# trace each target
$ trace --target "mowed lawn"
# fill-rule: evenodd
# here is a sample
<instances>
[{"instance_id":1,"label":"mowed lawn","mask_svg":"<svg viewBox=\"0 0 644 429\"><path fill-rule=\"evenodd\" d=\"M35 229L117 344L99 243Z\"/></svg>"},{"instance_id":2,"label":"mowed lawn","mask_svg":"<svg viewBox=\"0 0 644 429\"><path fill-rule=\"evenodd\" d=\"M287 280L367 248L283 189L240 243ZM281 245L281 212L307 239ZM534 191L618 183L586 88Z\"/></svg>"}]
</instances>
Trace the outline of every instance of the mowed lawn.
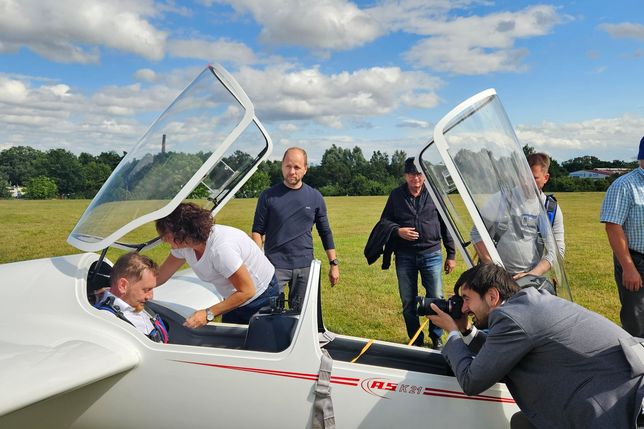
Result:
<instances>
[{"instance_id":1,"label":"mowed lawn","mask_svg":"<svg viewBox=\"0 0 644 429\"><path fill-rule=\"evenodd\" d=\"M407 339L402 318L395 274L395 269L381 270L379 261L369 267L363 255L363 249L371 229L378 219L386 200L384 197L334 197L326 198L340 264L340 284L331 289L327 276L328 264L315 230L316 256L323 261L322 291L323 311L326 326L333 332L405 343ZM612 272L612 256L603 227L598 220L603 193L558 193L557 197L564 214L566 241L565 265L574 299L578 303L619 323L619 304ZM54 200L48 201L0 200L0 263L78 253L76 249L66 243L67 236L89 203L89 200ZM217 222L237 227L250 233L256 199L237 199L230 202L217 217ZM458 276L465 267L458 254L456 272L444 277L445 293L449 294ZM154 237L153 225L148 225L131 235L141 241ZM166 246L160 246L147 253L160 263L169 250ZM113 262L122 251L110 250L107 255ZM0 287L21 287L7 284L0 279Z\"/></svg>"}]
</instances>

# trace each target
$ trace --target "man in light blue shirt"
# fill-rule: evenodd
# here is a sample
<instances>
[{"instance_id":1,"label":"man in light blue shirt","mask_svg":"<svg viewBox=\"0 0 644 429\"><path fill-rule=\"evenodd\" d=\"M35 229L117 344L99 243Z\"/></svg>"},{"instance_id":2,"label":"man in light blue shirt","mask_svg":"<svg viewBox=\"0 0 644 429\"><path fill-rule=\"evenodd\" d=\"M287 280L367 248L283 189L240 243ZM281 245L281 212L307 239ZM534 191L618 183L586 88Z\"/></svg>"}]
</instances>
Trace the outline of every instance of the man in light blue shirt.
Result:
<instances>
[{"instance_id":1,"label":"man in light blue shirt","mask_svg":"<svg viewBox=\"0 0 644 429\"><path fill-rule=\"evenodd\" d=\"M623 328L632 335L638 337L644 337L644 290L643 286L644 268L644 136L640 142L638 158L639 162L639 168L619 178L609 187L602 205L600 215L600 222L605 223L609 242L614 253L615 280L617 284L621 305L620 318Z\"/></svg>"}]
</instances>

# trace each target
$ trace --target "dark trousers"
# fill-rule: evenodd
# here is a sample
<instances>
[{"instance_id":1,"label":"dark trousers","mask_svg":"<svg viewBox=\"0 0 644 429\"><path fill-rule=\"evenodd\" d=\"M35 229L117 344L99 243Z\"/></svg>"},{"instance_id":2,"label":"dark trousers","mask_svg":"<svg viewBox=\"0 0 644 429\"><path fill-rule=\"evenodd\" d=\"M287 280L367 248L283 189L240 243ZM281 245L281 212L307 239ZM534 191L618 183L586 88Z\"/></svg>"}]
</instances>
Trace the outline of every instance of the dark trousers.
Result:
<instances>
[{"instance_id":1,"label":"dark trousers","mask_svg":"<svg viewBox=\"0 0 644 429\"><path fill-rule=\"evenodd\" d=\"M300 311L302 306L305 295L307 289L310 267L304 267L302 268L288 269L276 268L276 275L280 293L284 291L287 285L289 289L288 298L289 309Z\"/></svg>"},{"instance_id":2,"label":"dark trousers","mask_svg":"<svg viewBox=\"0 0 644 429\"><path fill-rule=\"evenodd\" d=\"M265 291L254 300L246 305L235 308L222 316L222 322L227 323L248 324L252 316L256 313L263 307L269 306L271 297L277 297L279 294L279 288L277 280L274 275L271 281Z\"/></svg>"},{"instance_id":3,"label":"dark trousers","mask_svg":"<svg viewBox=\"0 0 644 429\"><path fill-rule=\"evenodd\" d=\"M620 319L623 328L632 335L636 337L644 338L644 287L635 292L630 291L624 288L622 282L622 278L623 270L617 259L614 256L614 272L620 300L622 306L620 312ZM644 279L644 254L632 250L630 253L634 263L641 277Z\"/></svg>"}]
</instances>

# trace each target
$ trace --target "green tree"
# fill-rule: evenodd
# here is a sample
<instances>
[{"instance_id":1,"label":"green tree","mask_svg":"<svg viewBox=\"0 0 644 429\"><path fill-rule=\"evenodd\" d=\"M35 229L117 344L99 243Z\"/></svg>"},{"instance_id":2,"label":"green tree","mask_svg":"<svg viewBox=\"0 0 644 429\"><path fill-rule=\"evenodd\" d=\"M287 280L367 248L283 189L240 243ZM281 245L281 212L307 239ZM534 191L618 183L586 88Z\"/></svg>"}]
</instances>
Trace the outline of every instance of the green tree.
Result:
<instances>
[{"instance_id":1,"label":"green tree","mask_svg":"<svg viewBox=\"0 0 644 429\"><path fill-rule=\"evenodd\" d=\"M523 152L526 157L536 152L534 148L526 144L522 147Z\"/></svg>"},{"instance_id":2,"label":"green tree","mask_svg":"<svg viewBox=\"0 0 644 429\"><path fill-rule=\"evenodd\" d=\"M26 185L27 190L26 191L25 197L29 199L47 199L54 198L58 193L58 189L55 181L49 177L43 176L39 176L29 180Z\"/></svg>"},{"instance_id":3,"label":"green tree","mask_svg":"<svg viewBox=\"0 0 644 429\"><path fill-rule=\"evenodd\" d=\"M404 163L407 158L407 154L401 150L395 150L391 158L391 162L389 166L389 171L390 175L394 177L398 181L402 176L404 172Z\"/></svg>"},{"instance_id":4,"label":"green tree","mask_svg":"<svg viewBox=\"0 0 644 429\"><path fill-rule=\"evenodd\" d=\"M113 171L123 158L126 154L124 151L122 155L118 155L115 151L111 151L107 152L103 152L96 157L96 161L103 164L109 166L111 172Z\"/></svg>"},{"instance_id":5,"label":"green tree","mask_svg":"<svg viewBox=\"0 0 644 429\"><path fill-rule=\"evenodd\" d=\"M370 179L382 182L386 181L387 177L389 174L388 168L389 166L389 158L387 154L379 151L374 151L369 161L368 169L366 177Z\"/></svg>"},{"instance_id":6,"label":"green tree","mask_svg":"<svg viewBox=\"0 0 644 429\"><path fill-rule=\"evenodd\" d=\"M1 172L0 173L0 199L6 199L13 198L9 189L10 185L5 175Z\"/></svg>"},{"instance_id":7,"label":"green tree","mask_svg":"<svg viewBox=\"0 0 644 429\"><path fill-rule=\"evenodd\" d=\"M264 172L259 170L254 173L242 187L237 194L240 198L251 198L258 197L261 192L270 186L269 176Z\"/></svg>"},{"instance_id":8,"label":"green tree","mask_svg":"<svg viewBox=\"0 0 644 429\"><path fill-rule=\"evenodd\" d=\"M46 152L43 162L43 170L41 174L53 179L56 183L59 192L61 196L74 198L83 196L83 191L85 184L84 172L81 164L76 155L64 149L53 149Z\"/></svg>"},{"instance_id":9,"label":"green tree","mask_svg":"<svg viewBox=\"0 0 644 429\"><path fill-rule=\"evenodd\" d=\"M85 198L93 198L112 172L110 166L101 162L91 161L82 166L82 174L85 179L83 188L80 194Z\"/></svg>"},{"instance_id":10,"label":"green tree","mask_svg":"<svg viewBox=\"0 0 644 429\"><path fill-rule=\"evenodd\" d=\"M39 165L42 161L44 157L43 152L27 146L15 146L0 152L0 173L4 173L9 183L15 185L24 185L29 179L43 173L39 169Z\"/></svg>"}]
</instances>

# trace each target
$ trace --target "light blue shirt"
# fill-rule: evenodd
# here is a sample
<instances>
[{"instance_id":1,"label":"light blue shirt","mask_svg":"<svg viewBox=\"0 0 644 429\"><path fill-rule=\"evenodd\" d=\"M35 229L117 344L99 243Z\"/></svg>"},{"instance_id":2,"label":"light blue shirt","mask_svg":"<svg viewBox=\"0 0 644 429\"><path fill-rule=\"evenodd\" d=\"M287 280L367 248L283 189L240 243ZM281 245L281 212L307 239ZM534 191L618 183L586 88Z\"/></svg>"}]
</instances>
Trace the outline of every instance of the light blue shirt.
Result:
<instances>
[{"instance_id":1,"label":"light blue shirt","mask_svg":"<svg viewBox=\"0 0 644 429\"><path fill-rule=\"evenodd\" d=\"M633 250L644 254L644 169L640 167L630 172L619 178L611 185L607 191L601 208L600 217L600 222L605 223L607 222L621 225L625 233L628 243L628 247Z\"/></svg>"}]
</instances>

